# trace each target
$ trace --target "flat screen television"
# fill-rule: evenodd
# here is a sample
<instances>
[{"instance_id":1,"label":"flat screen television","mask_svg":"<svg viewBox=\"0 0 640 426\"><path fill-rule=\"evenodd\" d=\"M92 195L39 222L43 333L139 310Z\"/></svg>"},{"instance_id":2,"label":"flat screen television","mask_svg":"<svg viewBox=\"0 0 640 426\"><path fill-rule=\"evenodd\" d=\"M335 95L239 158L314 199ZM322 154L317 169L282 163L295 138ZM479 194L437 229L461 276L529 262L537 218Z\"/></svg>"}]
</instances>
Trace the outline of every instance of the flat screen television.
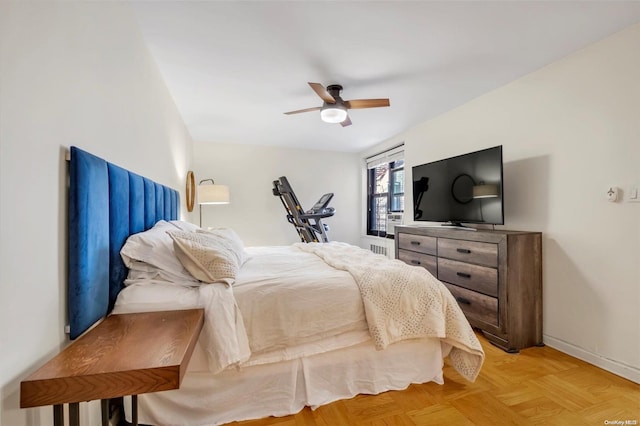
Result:
<instances>
[{"instance_id":1,"label":"flat screen television","mask_svg":"<svg viewBox=\"0 0 640 426\"><path fill-rule=\"evenodd\" d=\"M464 223L485 224L504 224L502 145L412 167L414 221L441 222L449 226L460 226Z\"/></svg>"}]
</instances>

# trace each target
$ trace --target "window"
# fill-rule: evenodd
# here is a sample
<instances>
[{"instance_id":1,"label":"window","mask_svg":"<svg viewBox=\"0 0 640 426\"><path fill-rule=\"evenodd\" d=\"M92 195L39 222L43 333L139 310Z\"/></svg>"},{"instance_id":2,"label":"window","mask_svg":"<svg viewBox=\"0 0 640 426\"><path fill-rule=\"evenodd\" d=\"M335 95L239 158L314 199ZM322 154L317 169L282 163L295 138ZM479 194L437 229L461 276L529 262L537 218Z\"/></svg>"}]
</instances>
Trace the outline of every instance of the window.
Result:
<instances>
[{"instance_id":1,"label":"window","mask_svg":"<svg viewBox=\"0 0 640 426\"><path fill-rule=\"evenodd\" d=\"M368 190L367 203L367 234L377 236L386 237L387 223L387 214L391 212L404 212L404 167L403 150L395 148L394 152L388 152L367 161L367 186Z\"/></svg>"}]
</instances>

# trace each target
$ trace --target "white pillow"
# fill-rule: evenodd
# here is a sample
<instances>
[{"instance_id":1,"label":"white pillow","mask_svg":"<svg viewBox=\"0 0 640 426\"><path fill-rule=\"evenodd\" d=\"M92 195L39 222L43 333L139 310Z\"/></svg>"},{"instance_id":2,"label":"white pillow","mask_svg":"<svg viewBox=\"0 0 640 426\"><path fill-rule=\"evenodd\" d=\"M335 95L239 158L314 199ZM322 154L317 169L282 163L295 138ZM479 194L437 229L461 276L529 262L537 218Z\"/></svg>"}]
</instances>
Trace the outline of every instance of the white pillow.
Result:
<instances>
[{"instance_id":1,"label":"white pillow","mask_svg":"<svg viewBox=\"0 0 640 426\"><path fill-rule=\"evenodd\" d=\"M213 238L218 239L220 243L234 253L240 267L247 261L249 257L244 249L244 243L233 229L229 228L209 228L208 230L200 229L196 230L197 233L201 233L209 235Z\"/></svg>"},{"instance_id":2,"label":"white pillow","mask_svg":"<svg viewBox=\"0 0 640 426\"><path fill-rule=\"evenodd\" d=\"M167 231L176 231L176 227L168 222L164 221L159 221L149 230L139 233L131 235L126 241L120 252L121 256L126 267L132 270L144 272L148 272L149 274L168 281L181 283L188 282L193 282L196 286L197 284L193 277L183 266L176 256L171 237L167 235Z\"/></svg>"},{"instance_id":3,"label":"white pillow","mask_svg":"<svg viewBox=\"0 0 640 426\"><path fill-rule=\"evenodd\" d=\"M212 283L221 282L230 285L234 283L239 268L239 264L235 253L229 249L228 244L223 244L221 239L207 233L179 231L167 231L168 235L172 238L177 257L185 268L190 272L192 276L200 281L207 283Z\"/></svg>"}]
</instances>

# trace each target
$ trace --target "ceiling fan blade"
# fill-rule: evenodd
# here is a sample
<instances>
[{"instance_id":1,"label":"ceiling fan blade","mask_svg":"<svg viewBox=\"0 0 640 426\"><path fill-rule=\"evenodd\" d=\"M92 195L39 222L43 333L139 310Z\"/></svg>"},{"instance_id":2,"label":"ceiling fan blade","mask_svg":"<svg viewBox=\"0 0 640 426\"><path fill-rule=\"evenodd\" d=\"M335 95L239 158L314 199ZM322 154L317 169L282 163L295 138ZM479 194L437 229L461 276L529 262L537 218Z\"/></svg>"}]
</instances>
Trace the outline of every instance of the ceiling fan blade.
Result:
<instances>
[{"instance_id":1,"label":"ceiling fan blade","mask_svg":"<svg viewBox=\"0 0 640 426\"><path fill-rule=\"evenodd\" d=\"M352 123L349 116L347 115L346 119L340 123L342 127L345 127L351 125Z\"/></svg>"},{"instance_id":2,"label":"ceiling fan blade","mask_svg":"<svg viewBox=\"0 0 640 426\"><path fill-rule=\"evenodd\" d=\"M336 102L335 98L320 84L318 83L314 83L308 82L308 83L318 96L326 102L332 104Z\"/></svg>"},{"instance_id":3,"label":"ceiling fan blade","mask_svg":"<svg viewBox=\"0 0 640 426\"><path fill-rule=\"evenodd\" d=\"M361 99L355 100L344 101L344 105L349 109L360 109L367 108L386 107L390 106L389 99Z\"/></svg>"},{"instance_id":4,"label":"ceiling fan blade","mask_svg":"<svg viewBox=\"0 0 640 426\"><path fill-rule=\"evenodd\" d=\"M321 109L321 107L311 107L313 108L309 108L298 110L286 112L284 114L288 115L301 113L313 111L317 111Z\"/></svg>"}]
</instances>

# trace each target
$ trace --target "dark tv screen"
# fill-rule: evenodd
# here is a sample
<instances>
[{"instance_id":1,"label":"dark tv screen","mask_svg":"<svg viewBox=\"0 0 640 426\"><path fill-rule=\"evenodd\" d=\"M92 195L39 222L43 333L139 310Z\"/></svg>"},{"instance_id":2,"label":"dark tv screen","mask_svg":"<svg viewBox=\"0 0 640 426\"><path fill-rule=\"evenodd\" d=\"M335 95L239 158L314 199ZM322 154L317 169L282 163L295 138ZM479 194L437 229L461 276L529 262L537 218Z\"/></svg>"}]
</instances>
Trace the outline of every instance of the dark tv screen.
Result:
<instances>
[{"instance_id":1,"label":"dark tv screen","mask_svg":"<svg viewBox=\"0 0 640 426\"><path fill-rule=\"evenodd\" d=\"M455 225L466 223L504 224L502 146L494 147L453 157L412 167L414 214L414 221L445 222Z\"/></svg>"}]
</instances>

